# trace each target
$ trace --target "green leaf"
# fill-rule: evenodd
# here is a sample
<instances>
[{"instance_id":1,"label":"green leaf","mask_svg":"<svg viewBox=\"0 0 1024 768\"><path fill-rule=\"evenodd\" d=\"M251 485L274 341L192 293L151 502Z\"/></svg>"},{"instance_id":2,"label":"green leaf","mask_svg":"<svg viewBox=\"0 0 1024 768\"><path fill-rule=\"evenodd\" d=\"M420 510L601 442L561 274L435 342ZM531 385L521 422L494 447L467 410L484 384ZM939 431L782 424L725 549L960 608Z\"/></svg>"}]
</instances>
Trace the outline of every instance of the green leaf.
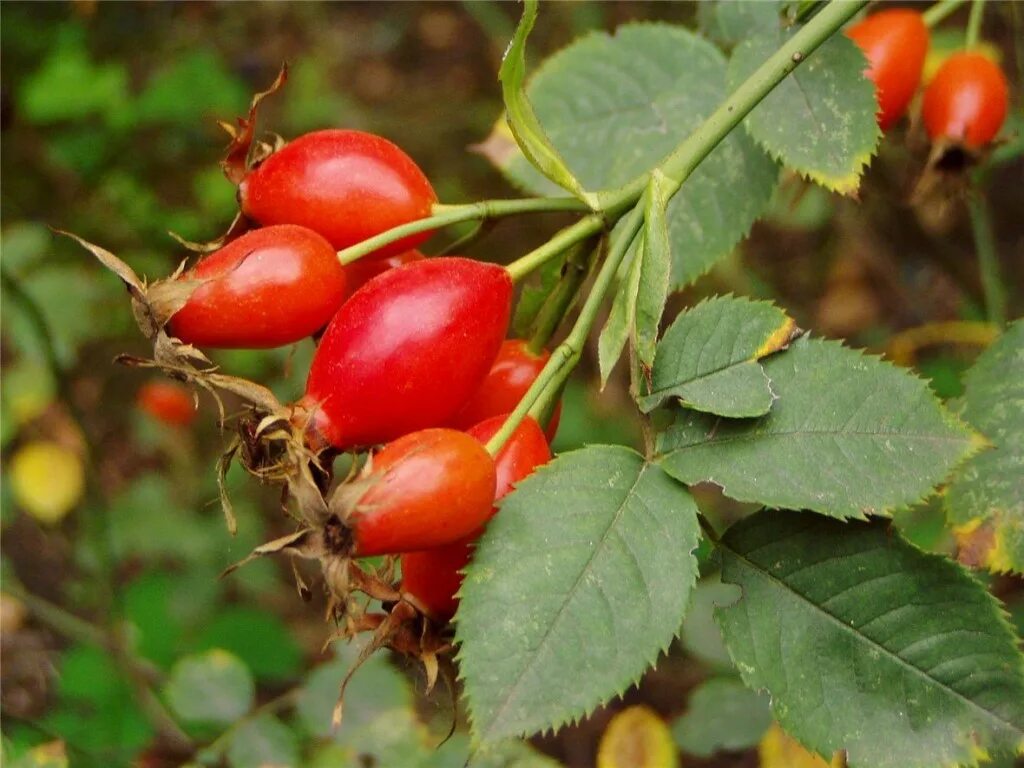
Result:
<instances>
[{"instance_id":1,"label":"green leaf","mask_svg":"<svg viewBox=\"0 0 1024 768\"><path fill-rule=\"evenodd\" d=\"M669 398L675 398L685 407L729 417L759 416L768 412L774 399L769 380L757 360L778 351L788 344L795 330L795 323L773 304L732 297L713 297L680 314L666 332L657 350L649 393L639 399L639 408L647 414Z\"/></svg>"},{"instance_id":2,"label":"green leaf","mask_svg":"<svg viewBox=\"0 0 1024 768\"><path fill-rule=\"evenodd\" d=\"M213 723L231 723L246 713L252 705L255 693L255 685L251 674L243 662L228 652L218 649L185 657L177 662L171 672L166 691L168 702L176 714L184 720Z\"/></svg>"},{"instance_id":3,"label":"green leaf","mask_svg":"<svg viewBox=\"0 0 1024 768\"><path fill-rule=\"evenodd\" d=\"M40 67L27 78L18 90L20 113L32 123L47 124L65 121L78 121L94 115L104 118L109 123L118 123L128 104L128 74L122 63L94 64L91 60L80 30L69 26L62 30L56 46L51 49Z\"/></svg>"},{"instance_id":4,"label":"green leaf","mask_svg":"<svg viewBox=\"0 0 1024 768\"><path fill-rule=\"evenodd\" d=\"M644 215L644 222L638 290L635 302L635 345L640 363L649 368L653 363L661 319L670 290L671 264L672 254L666 215L669 189L672 183L659 171L655 169L648 187Z\"/></svg>"},{"instance_id":5,"label":"green leaf","mask_svg":"<svg viewBox=\"0 0 1024 768\"><path fill-rule=\"evenodd\" d=\"M373 655L354 673L346 690L343 720L337 729L332 728L331 719L342 681L362 650L362 643L352 643L337 649L335 659L314 669L304 684L296 706L297 719L307 732L318 738L331 738L351 755L351 763L358 766L365 755L366 761L381 766L419 765L425 755L425 729L418 721L413 706L413 694L408 680L391 665L383 654Z\"/></svg>"},{"instance_id":6,"label":"green leaf","mask_svg":"<svg viewBox=\"0 0 1024 768\"><path fill-rule=\"evenodd\" d=\"M868 65L863 53L847 36L836 34L822 44L809 59L783 80L746 118L745 125L751 136L774 157L786 165L825 187L846 194L857 190L861 172L874 153L881 135L876 119L877 104L874 86L863 74ZM754 72L760 64L796 33L797 28L782 29L776 26L747 39L734 50L729 68L729 80L734 89Z\"/></svg>"},{"instance_id":7,"label":"green leaf","mask_svg":"<svg viewBox=\"0 0 1024 768\"><path fill-rule=\"evenodd\" d=\"M673 724L672 731L676 742L685 752L702 757L708 757L719 751L740 751L756 746L772 721L767 697L750 690L735 678L713 678L703 683L691 693L686 712Z\"/></svg>"},{"instance_id":8,"label":"green leaf","mask_svg":"<svg viewBox=\"0 0 1024 768\"><path fill-rule=\"evenodd\" d=\"M302 652L288 628L277 616L264 610L242 606L226 607L212 619L203 631L198 642L199 649L221 648L234 654L246 664L257 679L284 680L296 675L302 669Z\"/></svg>"},{"instance_id":9,"label":"green leaf","mask_svg":"<svg viewBox=\"0 0 1024 768\"><path fill-rule=\"evenodd\" d=\"M463 585L456 623L460 663L473 731L483 742L558 727L585 715L635 682L669 644L679 627L697 571L693 553L699 537L695 503L689 493L629 448L594 446L563 455L532 475L506 497L479 544Z\"/></svg>"},{"instance_id":10,"label":"green leaf","mask_svg":"<svg viewBox=\"0 0 1024 768\"><path fill-rule=\"evenodd\" d=\"M834 342L804 337L792 343L787 351L768 358L762 363L777 398L769 414L754 420L725 420L692 411L681 411L672 427L658 438L662 467L675 478L689 484L706 481L718 484L729 498L791 509L811 509L839 519L877 514L920 500L948 475L952 468L978 448L978 437L939 404L923 381L902 369Z\"/></svg>"},{"instance_id":11,"label":"green leaf","mask_svg":"<svg viewBox=\"0 0 1024 768\"><path fill-rule=\"evenodd\" d=\"M589 196L569 169L547 136L531 104L524 87L526 76L525 48L527 39L536 21L538 0L524 0L523 13L512 40L506 52L499 72L508 125L519 147L532 164L549 179L560 187L571 192L585 202L590 202Z\"/></svg>"},{"instance_id":12,"label":"green leaf","mask_svg":"<svg viewBox=\"0 0 1024 768\"><path fill-rule=\"evenodd\" d=\"M742 587L742 600L718 613L726 643L746 683L771 694L773 714L789 733L824 756L846 749L849 768L927 768L977 764L984 750L999 756L1024 746L1024 664L1012 632L996 600L958 566L942 557L923 553L901 540L885 521L843 523L805 512L763 511L734 525L722 538L723 581Z\"/></svg>"},{"instance_id":13,"label":"green leaf","mask_svg":"<svg viewBox=\"0 0 1024 768\"><path fill-rule=\"evenodd\" d=\"M289 768L300 765L300 758L298 742L295 733L278 719L268 714L263 714L243 724L233 735L227 752L228 762L232 768L265 768L270 765L276 768Z\"/></svg>"},{"instance_id":14,"label":"green leaf","mask_svg":"<svg viewBox=\"0 0 1024 768\"><path fill-rule=\"evenodd\" d=\"M245 84L227 70L223 62L213 50L202 48L171 59L150 80L136 102L134 110L135 119L141 123L170 124L188 128L207 119L232 115L241 110L249 99Z\"/></svg>"},{"instance_id":15,"label":"green leaf","mask_svg":"<svg viewBox=\"0 0 1024 768\"><path fill-rule=\"evenodd\" d=\"M964 466L946 492L946 502L950 521L957 526L961 542L961 558L998 572L1024 572L1024 320L1018 320L988 349L981 355L966 376L963 417L992 443L992 449L981 453Z\"/></svg>"},{"instance_id":16,"label":"green leaf","mask_svg":"<svg viewBox=\"0 0 1024 768\"><path fill-rule=\"evenodd\" d=\"M780 9L778 3L765 0L716 0L712 2L706 1L699 3L697 16L699 29L708 37L726 47L731 47L762 30L780 26Z\"/></svg>"},{"instance_id":17,"label":"green leaf","mask_svg":"<svg viewBox=\"0 0 1024 768\"><path fill-rule=\"evenodd\" d=\"M613 36L603 32L586 35L544 62L531 78L528 95L551 141L586 189L618 187L651 170L710 115L726 96L726 61L716 47L684 28L655 24L620 25ZM677 288L692 282L733 249L768 204L777 178L777 167L743 131L732 131L693 173L670 203L667 212L673 261L672 284ZM496 132L480 149L515 184L537 194L558 194L558 188L540 175L501 132Z\"/></svg>"},{"instance_id":18,"label":"green leaf","mask_svg":"<svg viewBox=\"0 0 1024 768\"><path fill-rule=\"evenodd\" d=\"M608 318L599 336L598 345L598 354L601 385L603 389L622 354L635 322L636 304L642 270L643 234L627 256L624 279L619 282Z\"/></svg>"},{"instance_id":19,"label":"green leaf","mask_svg":"<svg viewBox=\"0 0 1024 768\"><path fill-rule=\"evenodd\" d=\"M686 612L680 635L680 641L688 653L707 665L723 670L732 670L733 664L724 645L719 628L713 617L715 608L735 603L741 593L732 585L722 584L718 573L700 580L692 592L691 603Z\"/></svg>"}]
</instances>

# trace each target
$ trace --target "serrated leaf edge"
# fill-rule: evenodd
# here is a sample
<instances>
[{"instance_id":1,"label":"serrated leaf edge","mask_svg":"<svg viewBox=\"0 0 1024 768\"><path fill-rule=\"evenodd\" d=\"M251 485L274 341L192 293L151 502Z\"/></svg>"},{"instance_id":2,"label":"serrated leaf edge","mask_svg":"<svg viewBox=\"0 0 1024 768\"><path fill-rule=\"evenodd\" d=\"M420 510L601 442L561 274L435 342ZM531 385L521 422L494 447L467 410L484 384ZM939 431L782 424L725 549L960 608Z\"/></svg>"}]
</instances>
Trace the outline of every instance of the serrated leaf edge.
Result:
<instances>
[{"instance_id":1,"label":"serrated leaf edge","mask_svg":"<svg viewBox=\"0 0 1024 768\"><path fill-rule=\"evenodd\" d=\"M684 608L684 615L680 616L676 631L649 659L644 660L643 667L616 690L603 697L590 708L581 713L568 712L538 732L537 735L552 735L565 726L575 726L599 708L620 697L633 686L637 685L648 671L656 666L656 662L661 656L666 655L682 629L682 621L689 606L689 600ZM479 733L472 705L466 686L462 685L462 697L464 701L466 714L470 727L471 743L476 744L493 742ZM600 444L586 444L583 448L559 454L559 458L593 447L613 447L624 448L642 459L643 464L633 488L647 468L656 468L688 491L685 485L675 480L656 463L649 461L632 449L622 446L612 446ZM704 533L698 528L698 533L689 555L694 566L685 584L687 590L692 592L699 577L695 554ZM455 680L466 682L461 663L465 645L456 633L454 640L457 649L454 659L457 663L458 673ZM510 737L524 737L535 735L521 731L498 735L494 741ZM534 475L551 471L552 462L535 470ZM458 610L451 623L457 628L459 619ZM471 559L469 566L462 570L463 575L469 573L473 566ZM499 502L499 506L512 495L510 492ZM455 596L461 597L462 586Z\"/></svg>"},{"instance_id":2,"label":"serrated leaf edge","mask_svg":"<svg viewBox=\"0 0 1024 768\"><path fill-rule=\"evenodd\" d=\"M899 537L900 542L928 558L941 560L948 563L975 584L995 610L997 622L1017 649L1016 655L1018 671L1024 676L1024 655L1020 652L1019 643L1010 615L1001 602L978 582L971 572L959 564L945 557L922 549L907 539ZM738 661L728 643L724 641L725 632L722 632L724 645L734 668L738 671L743 682L749 689L767 696L773 716L775 716L775 696L766 688L757 686L751 682L745 669ZM966 745L971 753L971 763L958 762L941 764L935 768L981 768L981 764L990 760L988 751L968 741ZM722 576L721 581L737 588L740 593L738 599L727 605L714 605L713 615L720 632L719 613L724 610L736 607L745 597L745 591L742 585L728 581ZM782 585L814 607L819 607L771 574L765 573L766 577ZM817 751L787 729L783 728L786 733L812 754L821 755ZM755 570L761 570L744 557L730 549L734 556L741 558ZM1024 754L1024 736L1017 746L1017 755ZM724 536L715 544L716 550L726 547ZM823 610L841 626L847 628L842 621ZM891 655L888 649L882 649ZM828 756L820 755L827 760Z\"/></svg>"}]
</instances>

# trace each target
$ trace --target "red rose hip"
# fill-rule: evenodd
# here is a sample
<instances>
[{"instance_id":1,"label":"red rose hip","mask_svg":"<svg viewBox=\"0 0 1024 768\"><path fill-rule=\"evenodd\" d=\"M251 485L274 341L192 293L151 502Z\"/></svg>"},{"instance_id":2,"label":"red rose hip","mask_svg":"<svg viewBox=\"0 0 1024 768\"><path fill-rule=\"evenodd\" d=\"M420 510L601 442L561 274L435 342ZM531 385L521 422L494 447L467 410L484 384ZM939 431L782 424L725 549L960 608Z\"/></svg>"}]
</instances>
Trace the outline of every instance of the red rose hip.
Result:
<instances>
[{"instance_id":1,"label":"red rose hip","mask_svg":"<svg viewBox=\"0 0 1024 768\"><path fill-rule=\"evenodd\" d=\"M920 13L911 9L897 8L878 11L847 30L846 34L862 49L870 65L865 75L875 84L879 106L878 123L883 131L891 127L905 112L919 85L929 44L929 33Z\"/></svg>"},{"instance_id":2,"label":"red rose hip","mask_svg":"<svg viewBox=\"0 0 1024 768\"><path fill-rule=\"evenodd\" d=\"M201 347L228 348L271 348L299 341L325 327L346 297L346 274L329 242L313 231L293 225L281 225L250 231L199 261L194 268L184 273L180 279L206 281L193 292L186 303L170 320L171 333L183 341Z\"/></svg>"},{"instance_id":3,"label":"red rose hip","mask_svg":"<svg viewBox=\"0 0 1024 768\"><path fill-rule=\"evenodd\" d=\"M1007 115L1009 90L1006 78L999 66L986 57L977 53L965 52L952 55L942 64L925 90L922 108L922 114L926 130L933 141L947 140L960 143L968 149L977 150L991 142L999 132Z\"/></svg>"},{"instance_id":4,"label":"red rose hip","mask_svg":"<svg viewBox=\"0 0 1024 768\"><path fill-rule=\"evenodd\" d=\"M445 623L454 616L458 602L455 596L462 582L461 570L468 564L472 554L472 543L482 532L483 527L463 540L436 548L406 553L401 556L402 583L401 590L422 611L438 622ZM527 417L519 426L495 458L496 476L495 502L512 490L513 485L550 460L551 455L543 433L533 418ZM468 433L483 443L490 439L501 427L506 417L504 413L474 426ZM494 507L490 515L499 511Z\"/></svg>"},{"instance_id":5,"label":"red rose hip","mask_svg":"<svg viewBox=\"0 0 1024 768\"><path fill-rule=\"evenodd\" d=\"M337 249L343 249L397 226L429 216L437 198L428 180L413 160L394 144L381 137L360 131L335 129L312 132L299 137L271 155L244 178L238 187L242 213L260 224L298 224L319 232ZM425 241L431 233L425 232L410 236L380 249L372 256L381 257L399 254Z\"/></svg>"},{"instance_id":6,"label":"red rose hip","mask_svg":"<svg viewBox=\"0 0 1024 768\"><path fill-rule=\"evenodd\" d=\"M351 508L342 522L351 534L351 555L355 557L399 553L453 543L476 531L491 514L496 478L494 461L479 441L464 433L448 429L428 429L406 435L388 444L372 457L359 480L368 486Z\"/></svg>"},{"instance_id":7,"label":"red rose hip","mask_svg":"<svg viewBox=\"0 0 1024 768\"><path fill-rule=\"evenodd\" d=\"M355 292L334 317L323 336L313 360L300 410L311 414L309 442L315 446L326 443L340 449L383 443L416 430L447 425L487 374L504 337L510 310L512 283L504 267L456 257L426 259L384 272Z\"/></svg>"}]
</instances>

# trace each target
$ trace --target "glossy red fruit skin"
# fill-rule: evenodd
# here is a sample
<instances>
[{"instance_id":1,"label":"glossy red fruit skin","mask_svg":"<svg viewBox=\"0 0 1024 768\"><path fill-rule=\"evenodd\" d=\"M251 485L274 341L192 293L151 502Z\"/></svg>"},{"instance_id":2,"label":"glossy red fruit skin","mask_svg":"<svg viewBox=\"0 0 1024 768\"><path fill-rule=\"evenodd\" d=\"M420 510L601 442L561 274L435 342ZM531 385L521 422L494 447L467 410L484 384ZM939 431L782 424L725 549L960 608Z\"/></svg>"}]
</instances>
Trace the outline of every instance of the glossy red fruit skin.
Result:
<instances>
[{"instance_id":1,"label":"glossy red fruit skin","mask_svg":"<svg viewBox=\"0 0 1024 768\"><path fill-rule=\"evenodd\" d=\"M538 376L551 356L547 349L537 355L529 349L528 342L516 338L504 341L490 370L478 389L451 423L456 429L467 429L476 424L495 415L511 413ZM561 410L561 403L556 406L545 430L549 441L553 439L557 431Z\"/></svg>"},{"instance_id":2,"label":"glossy red fruit skin","mask_svg":"<svg viewBox=\"0 0 1024 768\"><path fill-rule=\"evenodd\" d=\"M461 570L468 564L472 554L472 544L482 532L483 527L465 539L445 546L403 554L401 558L402 592L413 599L416 606L440 623L446 623L454 616L458 602L455 596L462 582ZM548 462L551 456L544 434L532 418L526 417L496 457L496 502L512 489L513 485L526 477L537 467ZM477 425L468 432L484 443L499 430L507 415L502 414ZM496 506L491 514L498 512Z\"/></svg>"},{"instance_id":3,"label":"glossy red fruit skin","mask_svg":"<svg viewBox=\"0 0 1024 768\"><path fill-rule=\"evenodd\" d=\"M195 401L190 391L182 385L164 381L151 381L143 385L137 393L136 402L139 408L153 418L169 426L178 427L185 427L191 424L196 416Z\"/></svg>"},{"instance_id":4,"label":"glossy red fruit skin","mask_svg":"<svg viewBox=\"0 0 1024 768\"><path fill-rule=\"evenodd\" d=\"M417 250L413 249L397 255L384 258L362 258L345 266L348 282L349 294L353 293L375 277L391 269L411 263L424 260L425 256Z\"/></svg>"},{"instance_id":5,"label":"glossy red fruit skin","mask_svg":"<svg viewBox=\"0 0 1024 768\"><path fill-rule=\"evenodd\" d=\"M495 463L479 441L463 432L447 429L427 429L408 434L388 444L373 456L363 479L372 481L344 522L351 531L353 539L352 555L356 557L400 553L449 544L460 540L479 528L491 515L496 479Z\"/></svg>"},{"instance_id":6,"label":"glossy red fruit skin","mask_svg":"<svg viewBox=\"0 0 1024 768\"><path fill-rule=\"evenodd\" d=\"M942 64L925 90L921 113L928 135L933 141L953 140L970 149L978 149L988 144L999 133L1008 112L1009 88L1005 75L997 64L981 54L966 52L952 55Z\"/></svg>"},{"instance_id":7,"label":"glossy red fruit skin","mask_svg":"<svg viewBox=\"0 0 1024 768\"><path fill-rule=\"evenodd\" d=\"M370 280L342 306L324 333L312 363L302 408L311 413L309 443L327 443L339 449L379 444L420 429L446 426L487 374L500 346L508 323L513 283L503 267L456 257L431 258L392 269Z\"/></svg>"},{"instance_id":8,"label":"glossy red fruit skin","mask_svg":"<svg viewBox=\"0 0 1024 768\"><path fill-rule=\"evenodd\" d=\"M170 320L171 333L183 341L201 347L226 348L273 348L298 341L325 327L342 304L347 292L345 270L338 261L334 250L326 240L311 230L292 225L281 225L251 231L204 258L191 270L183 274L182 279L205 279L209 281L195 290L185 305Z\"/></svg>"},{"instance_id":9,"label":"glossy red fruit skin","mask_svg":"<svg viewBox=\"0 0 1024 768\"><path fill-rule=\"evenodd\" d=\"M244 178L239 187L242 213L261 224L298 224L319 232L337 249L343 249L394 227L429 216L437 198L428 180L413 160L394 144L384 138L360 131L332 129L308 133L293 140L271 155ZM373 257L397 255L425 241L433 233L424 232L403 239L374 252Z\"/></svg>"},{"instance_id":10,"label":"glossy red fruit skin","mask_svg":"<svg viewBox=\"0 0 1024 768\"><path fill-rule=\"evenodd\" d=\"M899 8L878 11L847 30L846 34L862 49L870 65L865 75L875 84L879 106L878 119L879 127L884 131L894 125L905 112L919 86L929 45L929 33L920 13L912 9Z\"/></svg>"}]
</instances>

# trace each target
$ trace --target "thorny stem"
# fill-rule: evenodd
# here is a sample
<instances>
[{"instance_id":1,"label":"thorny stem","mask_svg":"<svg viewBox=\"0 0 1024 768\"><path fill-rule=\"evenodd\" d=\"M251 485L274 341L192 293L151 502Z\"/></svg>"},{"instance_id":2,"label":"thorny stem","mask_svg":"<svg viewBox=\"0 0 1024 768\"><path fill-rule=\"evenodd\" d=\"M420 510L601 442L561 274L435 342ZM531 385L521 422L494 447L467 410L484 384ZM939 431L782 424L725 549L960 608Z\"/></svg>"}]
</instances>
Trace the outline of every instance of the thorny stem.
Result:
<instances>
[{"instance_id":1,"label":"thorny stem","mask_svg":"<svg viewBox=\"0 0 1024 768\"><path fill-rule=\"evenodd\" d=\"M580 358L583 346L601 303L613 282L620 263L642 224L643 211L641 198L649 182L653 169L618 190L598 194L604 214L594 213L559 233L554 240L511 265L509 269L514 281L571 245L570 236L576 241L596 232L607 219L609 225L627 210L627 222L616 237L574 327L565 341L554 350L547 364L503 426L487 444L488 451L495 456L526 415L542 414ZM836 1L830 3L771 56L726 99L710 117L687 138L656 168L671 180L668 196L674 195L693 171L766 95L848 20L867 4L868 0Z\"/></svg>"},{"instance_id":2,"label":"thorny stem","mask_svg":"<svg viewBox=\"0 0 1024 768\"><path fill-rule=\"evenodd\" d=\"M967 0L941 0L932 5L929 9L922 14L922 18L926 26L931 28L940 23L954 12L961 6L967 2Z\"/></svg>"},{"instance_id":3,"label":"thorny stem","mask_svg":"<svg viewBox=\"0 0 1024 768\"><path fill-rule=\"evenodd\" d=\"M412 235L467 221L482 220L525 213L568 211L580 212L589 210L585 204L575 198L535 198L504 200L489 200L463 205L449 205L437 204L433 206L431 216L393 228L338 252L338 257L342 264L349 264L391 243Z\"/></svg>"},{"instance_id":4,"label":"thorny stem","mask_svg":"<svg viewBox=\"0 0 1024 768\"><path fill-rule=\"evenodd\" d=\"M976 47L978 43L983 15L985 0L972 0L972 4L966 30L965 43L965 49L970 50Z\"/></svg>"},{"instance_id":5,"label":"thorny stem","mask_svg":"<svg viewBox=\"0 0 1024 768\"><path fill-rule=\"evenodd\" d=\"M676 189L669 190L671 195L704 159L773 89L827 39L867 4L868 0L856 0L849 2L833 0L774 53L751 75L692 133L657 167L661 172L676 184ZM599 194L605 210L614 211L634 205L648 184L651 173L645 173L619 190Z\"/></svg>"},{"instance_id":6,"label":"thorny stem","mask_svg":"<svg viewBox=\"0 0 1024 768\"><path fill-rule=\"evenodd\" d=\"M1007 316L1007 300L996 247L991 214L986 196L981 189L974 189L968 196L967 204L983 290L987 320L1001 328L1005 327Z\"/></svg>"},{"instance_id":7,"label":"thorny stem","mask_svg":"<svg viewBox=\"0 0 1024 768\"><path fill-rule=\"evenodd\" d=\"M698 521L701 528L707 538L711 541L714 546L718 547L720 542L720 538L715 530L703 513L698 513Z\"/></svg>"}]
</instances>

